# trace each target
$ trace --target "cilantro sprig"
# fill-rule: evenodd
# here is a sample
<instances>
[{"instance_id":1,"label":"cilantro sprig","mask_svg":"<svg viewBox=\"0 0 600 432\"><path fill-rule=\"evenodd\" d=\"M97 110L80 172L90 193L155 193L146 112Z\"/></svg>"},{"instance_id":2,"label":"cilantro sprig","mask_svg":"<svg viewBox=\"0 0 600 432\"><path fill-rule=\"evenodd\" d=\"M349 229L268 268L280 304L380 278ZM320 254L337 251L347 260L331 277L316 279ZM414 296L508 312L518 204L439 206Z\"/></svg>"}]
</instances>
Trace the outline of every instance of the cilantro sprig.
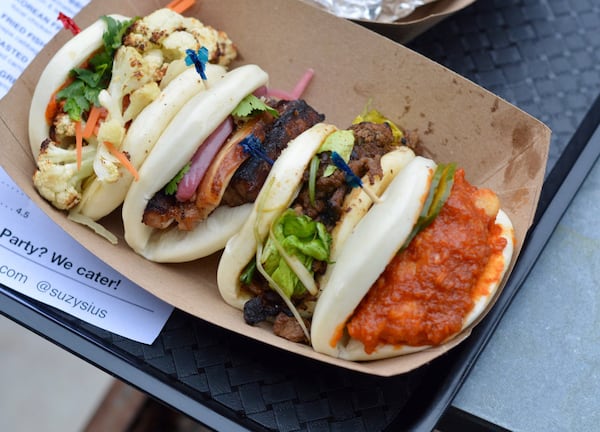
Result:
<instances>
[{"instance_id":1,"label":"cilantro sprig","mask_svg":"<svg viewBox=\"0 0 600 432\"><path fill-rule=\"evenodd\" d=\"M107 87L111 79L114 53L121 46L123 37L128 29L138 18L121 22L109 16L103 16L102 18L106 24L106 29L103 34L103 47L88 60L89 68L74 68L69 72L73 78L73 82L58 92L56 98L60 101L65 100L64 110L73 121L80 121L83 113L89 111L92 105L99 105L98 96L101 90Z\"/></svg>"},{"instance_id":2,"label":"cilantro sprig","mask_svg":"<svg viewBox=\"0 0 600 432\"><path fill-rule=\"evenodd\" d=\"M187 163L175 176L165 187L164 191L166 195L174 195L177 191L178 185L185 175L191 168L191 163Z\"/></svg>"},{"instance_id":3,"label":"cilantro sprig","mask_svg":"<svg viewBox=\"0 0 600 432\"><path fill-rule=\"evenodd\" d=\"M251 93L242 100L232 112L232 116L240 118L246 118L251 116L257 113L265 111L269 112L273 117L277 118L279 115L278 111L268 105L263 101Z\"/></svg>"}]
</instances>

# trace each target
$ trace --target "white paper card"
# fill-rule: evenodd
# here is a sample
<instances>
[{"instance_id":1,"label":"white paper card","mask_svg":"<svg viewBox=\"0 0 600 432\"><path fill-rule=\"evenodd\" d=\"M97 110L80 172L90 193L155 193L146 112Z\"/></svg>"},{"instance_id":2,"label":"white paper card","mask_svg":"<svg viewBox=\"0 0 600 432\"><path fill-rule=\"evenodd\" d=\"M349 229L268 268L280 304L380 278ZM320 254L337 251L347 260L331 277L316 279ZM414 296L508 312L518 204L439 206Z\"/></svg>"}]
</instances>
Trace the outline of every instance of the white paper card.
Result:
<instances>
[{"instance_id":1,"label":"white paper card","mask_svg":"<svg viewBox=\"0 0 600 432\"><path fill-rule=\"evenodd\" d=\"M93 255L60 228L32 202L13 182L4 170L0 167L0 282L20 293L61 310L98 327L139 342L150 344L155 340L172 311L173 307L155 297L127 279Z\"/></svg>"},{"instance_id":2,"label":"white paper card","mask_svg":"<svg viewBox=\"0 0 600 432\"><path fill-rule=\"evenodd\" d=\"M71 17L75 16L91 0L1 0L0 5L0 99L5 95L32 60L59 30L63 29L62 23L57 19L59 12Z\"/></svg>"}]
</instances>

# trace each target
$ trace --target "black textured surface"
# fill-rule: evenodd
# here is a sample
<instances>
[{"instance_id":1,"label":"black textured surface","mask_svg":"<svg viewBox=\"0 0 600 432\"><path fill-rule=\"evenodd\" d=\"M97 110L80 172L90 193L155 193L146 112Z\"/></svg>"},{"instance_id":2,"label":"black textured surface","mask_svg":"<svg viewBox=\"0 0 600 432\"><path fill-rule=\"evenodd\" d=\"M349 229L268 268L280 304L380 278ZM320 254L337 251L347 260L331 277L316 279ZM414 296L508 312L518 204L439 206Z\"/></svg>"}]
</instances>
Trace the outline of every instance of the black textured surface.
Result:
<instances>
[{"instance_id":1,"label":"black textured surface","mask_svg":"<svg viewBox=\"0 0 600 432\"><path fill-rule=\"evenodd\" d=\"M548 167L549 172L568 143L600 91L600 2L595 0L478 0L471 6L446 20L409 44L411 48L457 72L512 103L547 124L553 131Z\"/></svg>"},{"instance_id":2,"label":"black textured surface","mask_svg":"<svg viewBox=\"0 0 600 432\"><path fill-rule=\"evenodd\" d=\"M375 431L393 427L399 416L414 415L406 410L427 409L427 400L436 390L435 384L445 372L445 357L412 373L386 379L360 375L313 362L264 346L203 322L176 310L155 343L149 346L133 342L83 323L76 319L24 298L37 308L46 309L55 319L140 369L206 406L251 428L286 431ZM600 92L600 2L596 0L479 0L471 6L443 22L414 41L409 46L490 90L548 124L553 130L548 173L552 169L575 135L582 121Z\"/></svg>"},{"instance_id":3,"label":"black textured surface","mask_svg":"<svg viewBox=\"0 0 600 432\"><path fill-rule=\"evenodd\" d=\"M44 311L47 316L87 339L106 347L114 355L125 360L201 403L221 412L228 417L244 421L244 426L258 430L297 431L369 431L382 430L394 420L421 382L426 370L391 378L381 378L350 372L299 357L256 342L206 323L176 309L153 345L145 345L100 329L42 303L29 299L6 287L0 285L0 291Z\"/></svg>"}]
</instances>

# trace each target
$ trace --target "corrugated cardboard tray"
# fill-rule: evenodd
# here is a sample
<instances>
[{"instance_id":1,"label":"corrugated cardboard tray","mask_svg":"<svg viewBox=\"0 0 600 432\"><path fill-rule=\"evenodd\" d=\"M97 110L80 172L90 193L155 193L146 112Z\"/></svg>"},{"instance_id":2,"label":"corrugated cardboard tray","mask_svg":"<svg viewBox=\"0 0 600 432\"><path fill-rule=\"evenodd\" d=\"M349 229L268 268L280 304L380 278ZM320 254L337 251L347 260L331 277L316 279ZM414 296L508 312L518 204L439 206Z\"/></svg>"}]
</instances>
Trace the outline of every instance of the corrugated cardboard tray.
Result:
<instances>
[{"instance_id":1,"label":"corrugated cardboard tray","mask_svg":"<svg viewBox=\"0 0 600 432\"><path fill-rule=\"evenodd\" d=\"M424 153L440 162L455 161L466 170L468 180L477 185L495 189L515 226L517 258L527 230L532 222L544 177L551 131L542 123L498 97L447 69L402 46L346 20L339 19L300 2L288 0L279 2L230 0L226 1L204 0L186 13L227 32L237 45L241 54L238 63L256 63L269 72L271 86L290 89L307 68L313 68L316 74L304 98L327 117L328 121L345 128L368 101L404 128L416 131L421 137ZM404 373L425 364L455 346L468 335L468 330L452 341L436 348L397 358L361 363L344 361L315 353L309 347L282 340L261 327L250 327L244 323L240 312L231 308L222 301L216 288L215 273L219 255L185 264L169 265L149 262L132 252L123 240L119 211L101 221L119 235L120 243L114 246L82 227L67 220L64 214L54 209L36 194L30 179L35 167L29 148L27 122L31 97L39 75L50 57L71 35L62 31L41 53L0 103L0 138L2 145L1 164L22 189L58 224L93 253L136 283L176 307L202 319L267 344L317 360L373 375L388 376ZM159 1L110 1L92 3L75 18L81 27L86 26L103 14L143 15L165 4Z\"/></svg>"}]
</instances>

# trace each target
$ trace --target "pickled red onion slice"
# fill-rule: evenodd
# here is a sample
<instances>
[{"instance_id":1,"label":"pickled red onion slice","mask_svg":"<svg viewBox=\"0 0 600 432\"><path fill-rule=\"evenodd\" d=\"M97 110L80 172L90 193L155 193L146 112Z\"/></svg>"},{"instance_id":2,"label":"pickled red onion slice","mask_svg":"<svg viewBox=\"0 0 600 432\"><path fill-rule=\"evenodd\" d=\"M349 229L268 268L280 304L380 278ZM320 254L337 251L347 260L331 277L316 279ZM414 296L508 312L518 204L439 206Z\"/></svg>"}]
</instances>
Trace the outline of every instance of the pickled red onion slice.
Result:
<instances>
[{"instance_id":1,"label":"pickled red onion slice","mask_svg":"<svg viewBox=\"0 0 600 432\"><path fill-rule=\"evenodd\" d=\"M177 201L186 201L191 199L214 158L233 130L233 120L229 115L207 138L199 147L192 158L190 168L179 183L176 194Z\"/></svg>"},{"instance_id":2,"label":"pickled red onion slice","mask_svg":"<svg viewBox=\"0 0 600 432\"><path fill-rule=\"evenodd\" d=\"M253 92L253 95L259 98L268 95L268 91L266 86L261 86Z\"/></svg>"},{"instance_id":3,"label":"pickled red onion slice","mask_svg":"<svg viewBox=\"0 0 600 432\"><path fill-rule=\"evenodd\" d=\"M287 92L283 90L277 89L267 89L267 95L278 99L289 100L295 100L300 98L305 91L308 86L314 75L314 69L307 69L295 86L291 92Z\"/></svg>"}]
</instances>

